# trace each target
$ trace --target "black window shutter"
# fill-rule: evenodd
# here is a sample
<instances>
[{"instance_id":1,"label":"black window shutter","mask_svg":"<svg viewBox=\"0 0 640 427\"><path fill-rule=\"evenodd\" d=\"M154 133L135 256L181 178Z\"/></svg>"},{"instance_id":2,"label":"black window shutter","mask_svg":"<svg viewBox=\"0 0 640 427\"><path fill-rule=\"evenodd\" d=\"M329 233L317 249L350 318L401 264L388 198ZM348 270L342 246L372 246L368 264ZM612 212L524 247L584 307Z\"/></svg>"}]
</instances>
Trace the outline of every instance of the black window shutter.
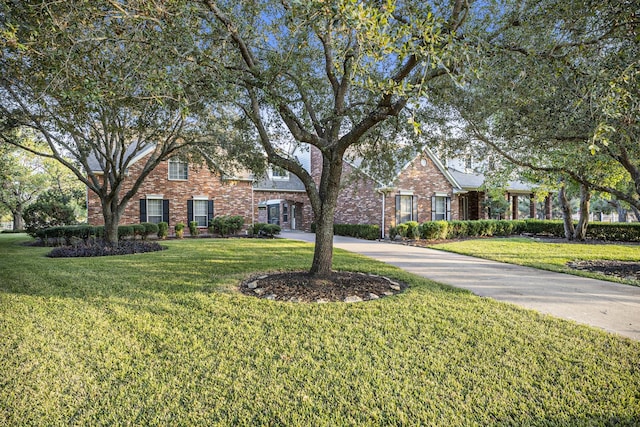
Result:
<instances>
[{"instance_id":1,"label":"black window shutter","mask_svg":"<svg viewBox=\"0 0 640 427\"><path fill-rule=\"evenodd\" d=\"M208 221L207 224L210 224L213 219L214 215L214 201L212 200L208 200L208 212L207 216Z\"/></svg>"},{"instance_id":2,"label":"black window shutter","mask_svg":"<svg viewBox=\"0 0 640 427\"><path fill-rule=\"evenodd\" d=\"M189 224L189 222L193 221L193 211L194 207L193 204L193 200L187 200L187 224Z\"/></svg>"},{"instance_id":3,"label":"black window shutter","mask_svg":"<svg viewBox=\"0 0 640 427\"><path fill-rule=\"evenodd\" d=\"M164 199L163 202L163 222L169 223L169 201L168 199Z\"/></svg>"},{"instance_id":4,"label":"black window shutter","mask_svg":"<svg viewBox=\"0 0 640 427\"><path fill-rule=\"evenodd\" d=\"M147 206L146 199L140 199L140 223L147 222Z\"/></svg>"},{"instance_id":5,"label":"black window shutter","mask_svg":"<svg viewBox=\"0 0 640 427\"><path fill-rule=\"evenodd\" d=\"M431 211L432 215L431 216L431 220L434 221L436 220L436 196L432 196L431 199Z\"/></svg>"},{"instance_id":6,"label":"black window shutter","mask_svg":"<svg viewBox=\"0 0 640 427\"><path fill-rule=\"evenodd\" d=\"M400 195L396 195L395 197L396 213L396 226L400 224L401 220L401 197Z\"/></svg>"},{"instance_id":7,"label":"black window shutter","mask_svg":"<svg viewBox=\"0 0 640 427\"><path fill-rule=\"evenodd\" d=\"M417 196L413 196L411 197L412 207L412 221L418 221L418 198Z\"/></svg>"}]
</instances>

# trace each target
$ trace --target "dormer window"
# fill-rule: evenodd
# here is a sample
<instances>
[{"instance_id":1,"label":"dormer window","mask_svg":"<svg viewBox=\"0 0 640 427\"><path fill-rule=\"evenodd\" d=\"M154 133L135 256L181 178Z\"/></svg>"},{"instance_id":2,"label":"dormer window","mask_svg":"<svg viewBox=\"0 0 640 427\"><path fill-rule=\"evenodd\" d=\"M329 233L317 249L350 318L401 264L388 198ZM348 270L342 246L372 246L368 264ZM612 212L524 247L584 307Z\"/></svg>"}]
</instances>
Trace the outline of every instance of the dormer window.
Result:
<instances>
[{"instance_id":1,"label":"dormer window","mask_svg":"<svg viewBox=\"0 0 640 427\"><path fill-rule=\"evenodd\" d=\"M289 171L277 166L272 166L269 171L270 179L275 181L278 180L280 181L289 180Z\"/></svg>"},{"instance_id":2,"label":"dormer window","mask_svg":"<svg viewBox=\"0 0 640 427\"><path fill-rule=\"evenodd\" d=\"M466 155L464 161L465 159L465 167L467 170L471 170L473 167L472 156L470 155Z\"/></svg>"},{"instance_id":3,"label":"dormer window","mask_svg":"<svg viewBox=\"0 0 640 427\"><path fill-rule=\"evenodd\" d=\"M181 160L177 158L172 158L168 160L169 172L168 180L188 180L188 166L186 161Z\"/></svg>"}]
</instances>

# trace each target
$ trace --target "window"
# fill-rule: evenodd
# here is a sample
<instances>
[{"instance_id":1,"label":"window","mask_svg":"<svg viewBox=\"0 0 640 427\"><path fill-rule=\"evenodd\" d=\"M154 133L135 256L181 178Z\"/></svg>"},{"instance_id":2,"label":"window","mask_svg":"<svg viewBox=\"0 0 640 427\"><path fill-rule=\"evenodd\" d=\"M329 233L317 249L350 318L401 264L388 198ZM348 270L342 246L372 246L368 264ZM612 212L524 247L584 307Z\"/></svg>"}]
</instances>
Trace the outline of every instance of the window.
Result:
<instances>
[{"instance_id":1,"label":"window","mask_svg":"<svg viewBox=\"0 0 640 427\"><path fill-rule=\"evenodd\" d=\"M286 223L288 222L288 206L287 204L283 204L283 222Z\"/></svg>"},{"instance_id":2,"label":"window","mask_svg":"<svg viewBox=\"0 0 640 427\"><path fill-rule=\"evenodd\" d=\"M198 227L207 227L208 212L207 205L208 200L194 200L194 221L198 222Z\"/></svg>"},{"instance_id":3,"label":"window","mask_svg":"<svg viewBox=\"0 0 640 427\"><path fill-rule=\"evenodd\" d=\"M396 195L396 224L400 224L409 221L417 221L417 198L412 195Z\"/></svg>"},{"instance_id":4,"label":"window","mask_svg":"<svg viewBox=\"0 0 640 427\"><path fill-rule=\"evenodd\" d=\"M451 211L451 201L450 197L446 196L437 195L432 197L432 220L450 220L451 218L450 209Z\"/></svg>"},{"instance_id":5,"label":"window","mask_svg":"<svg viewBox=\"0 0 640 427\"><path fill-rule=\"evenodd\" d=\"M272 166L270 170L271 179L274 180L288 180L289 178L289 172L286 170L282 168L276 166Z\"/></svg>"},{"instance_id":6,"label":"window","mask_svg":"<svg viewBox=\"0 0 640 427\"><path fill-rule=\"evenodd\" d=\"M188 169L187 162L181 160L176 158L173 158L168 160L169 172L169 180L187 180L188 176Z\"/></svg>"},{"instance_id":7,"label":"window","mask_svg":"<svg viewBox=\"0 0 640 427\"><path fill-rule=\"evenodd\" d=\"M471 155L466 155L465 158L465 168L468 169L472 169L473 165L472 159Z\"/></svg>"},{"instance_id":8,"label":"window","mask_svg":"<svg viewBox=\"0 0 640 427\"><path fill-rule=\"evenodd\" d=\"M146 199L147 211L147 217L146 222L157 224L163 221L163 199Z\"/></svg>"},{"instance_id":9,"label":"window","mask_svg":"<svg viewBox=\"0 0 640 427\"><path fill-rule=\"evenodd\" d=\"M198 227L207 227L213 218L214 211L213 200L209 200L204 197L200 197L198 196L193 199L187 200L187 223L193 221L197 222Z\"/></svg>"}]
</instances>

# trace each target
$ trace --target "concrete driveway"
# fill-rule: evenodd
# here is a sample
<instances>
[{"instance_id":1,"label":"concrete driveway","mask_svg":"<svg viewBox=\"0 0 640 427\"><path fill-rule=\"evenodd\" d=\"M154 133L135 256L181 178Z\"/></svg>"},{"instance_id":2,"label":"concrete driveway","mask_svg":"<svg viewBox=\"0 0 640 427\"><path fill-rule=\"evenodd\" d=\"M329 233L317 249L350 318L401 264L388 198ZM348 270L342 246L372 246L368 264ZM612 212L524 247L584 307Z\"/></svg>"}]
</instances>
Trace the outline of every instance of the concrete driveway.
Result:
<instances>
[{"instance_id":1,"label":"concrete driveway","mask_svg":"<svg viewBox=\"0 0 640 427\"><path fill-rule=\"evenodd\" d=\"M640 341L640 287L626 285L565 274L551 272L492 261L430 249L337 236L333 239L335 247L364 255L438 282L470 290L476 295L516 304L523 307L593 326ZM315 234L299 232L282 232L282 238L314 242Z\"/></svg>"}]
</instances>

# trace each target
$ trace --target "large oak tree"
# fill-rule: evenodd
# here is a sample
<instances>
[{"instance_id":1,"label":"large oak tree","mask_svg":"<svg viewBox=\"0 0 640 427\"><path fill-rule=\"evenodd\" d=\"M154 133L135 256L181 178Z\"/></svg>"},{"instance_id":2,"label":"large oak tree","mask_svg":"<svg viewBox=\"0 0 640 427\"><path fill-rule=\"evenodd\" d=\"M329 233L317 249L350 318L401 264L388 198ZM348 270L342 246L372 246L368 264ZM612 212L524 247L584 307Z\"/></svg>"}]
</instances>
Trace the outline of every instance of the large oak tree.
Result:
<instances>
[{"instance_id":1,"label":"large oak tree","mask_svg":"<svg viewBox=\"0 0 640 427\"><path fill-rule=\"evenodd\" d=\"M117 227L124 209L143 181L159 162L190 147L207 148L207 159L213 161L229 147L237 154L223 158L242 161L243 144L219 136L224 124L212 116L216 112L204 107L208 100L200 94L214 92L215 81L201 79L197 65L182 59L190 36L179 30L192 18L190 5L179 1L149 2L145 1L123 2L104 0L89 1L77 0L60 2L2 0L0 6L0 141L21 147L39 155L56 159L72 171L101 200L107 241L117 245ZM31 129L42 146L27 146L14 137L16 129ZM150 153L137 177L127 178L127 171L132 162L150 149ZM126 192L124 185L126 178L131 181Z\"/></svg>"},{"instance_id":2,"label":"large oak tree","mask_svg":"<svg viewBox=\"0 0 640 427\"><path fill-rule=\"evenodd\" d=\"M202 0L202 6L207 24L200 33L200 60L216 70L214 78L227 83L237 111L241 111L250 123L270 162L297 175L303 182L312 207L316 226L316 246L310 274L317 276L331 275L334 215L346 157L356 152L394 161L394 154L411 139L389 131L404 129L408 123L411 132L420 130L421 123L413 118L429 95L431 86L440 79L454 79L471 43L486 16L473 7L473 2L460 0L423 2L393 1L310 0L306 1L228 1ZM283 140L311 146L322 154L321 176L318 181L294 159L280 149ZM226 46L223 55L208 54L207 47Z\"/></svg>"}]
</instances>

